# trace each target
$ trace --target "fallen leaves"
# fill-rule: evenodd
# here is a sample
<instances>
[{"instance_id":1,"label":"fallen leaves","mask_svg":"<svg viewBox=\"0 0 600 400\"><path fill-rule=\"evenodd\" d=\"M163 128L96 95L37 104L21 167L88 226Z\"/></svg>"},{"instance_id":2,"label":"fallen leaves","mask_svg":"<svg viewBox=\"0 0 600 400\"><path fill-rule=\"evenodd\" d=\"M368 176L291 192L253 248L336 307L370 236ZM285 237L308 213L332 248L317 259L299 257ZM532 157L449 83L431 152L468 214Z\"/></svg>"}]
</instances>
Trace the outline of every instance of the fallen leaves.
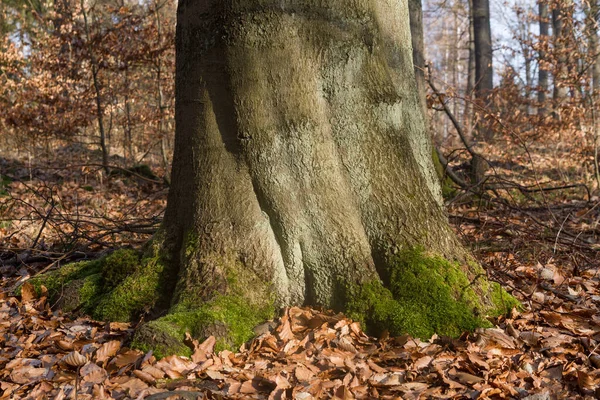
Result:
<instances>
[{"instance_id":1,"label":"fallen leaves","mask_svg":"<svg viewBox=\"0 0 600 400\"><path fill-rule=\"evenodd\" d=\"M153 356L125 346L133 330L126 324L103 324L83 319L71 321L35 298L19 299L4 295L0 301L0 315L11 318L9 324L1 323L0 376L1 399L31 396L65 399L73 396L77 374L79 379L78 396L91 399L154 398L162 393L186 397L185 393L233 399L315 399L324 398L345 399L378 398L386 399L467 398L489 399L532 396L536 394L553 393L559 397L580 398L593 395L600 389L600 356L595 353L600 337L600 320L592 318L589 308L571 307L572 314L567 314L568 303L554 311L514 313L494 328L482 329L461 339L435 337L425 341L406 336L379 340L366 336L359 325L340 314L297 308L287 309L273 331L266 331L236 353L230 351L214 352L215 337L200 342L188 336L186 341L193 351L192 357L169 356L157 361ZM37 307L23 307L34 301Z\"/></svg>"}]
</instances>

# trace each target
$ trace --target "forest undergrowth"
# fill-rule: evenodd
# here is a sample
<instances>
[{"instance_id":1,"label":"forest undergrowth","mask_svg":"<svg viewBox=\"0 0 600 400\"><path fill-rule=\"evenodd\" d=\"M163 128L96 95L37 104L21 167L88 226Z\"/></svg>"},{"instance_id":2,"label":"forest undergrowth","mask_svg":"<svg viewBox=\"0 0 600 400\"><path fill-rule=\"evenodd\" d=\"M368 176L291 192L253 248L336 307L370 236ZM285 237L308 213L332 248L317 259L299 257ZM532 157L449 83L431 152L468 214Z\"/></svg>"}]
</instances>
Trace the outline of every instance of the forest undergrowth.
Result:
<instances>
[{"instance_id":1,"label":"forest undergrowth","mask_svg":"<svg viewBox=\"0 0 600 400\"><path fill-rule=\"evenodd\" d=\"M155 165L144 168L116 168L108 177L83 148L64 145L45 158L0 158L0 266L0 398L56 399L279 398L385 398L576 399L600 397L600 257L600 198L595 196L587 169L590 162L574 156L573 148L540 144L526 148L507 144L483 147L480 151L491 164L483 181L449 191L446 202L453 227L491 277L522 302L523 308L493 321L494 327L465 333L458 338L437 337L417 339L407 336L374 338L365 334L358 323L331 311L290 307L279 319L256 328L257 337L237 351L214 352L215 340L211 337L200 343L190 337L187 342L193 354L190 358L171 355L158 361L153 354L129 348L136 324L94 321L83 315L63 313L26 283L29 279L72 261L93 259L121 247L140 247L158 227L166 202L167 185L148 171L152 168L158 177L165 173ZM459 174L466 160L462 153L447 151L450 164ZM19 296L13 290L24 283Z\"/></svg>"}]
</instances>

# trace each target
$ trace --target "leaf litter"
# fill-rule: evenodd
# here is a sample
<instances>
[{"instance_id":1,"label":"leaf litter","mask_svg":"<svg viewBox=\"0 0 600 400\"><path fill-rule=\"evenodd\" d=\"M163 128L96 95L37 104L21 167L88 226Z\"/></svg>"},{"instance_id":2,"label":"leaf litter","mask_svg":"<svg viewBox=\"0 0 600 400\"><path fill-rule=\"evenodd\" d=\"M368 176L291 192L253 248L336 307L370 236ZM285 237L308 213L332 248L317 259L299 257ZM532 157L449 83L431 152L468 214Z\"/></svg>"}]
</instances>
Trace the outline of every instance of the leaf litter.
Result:
<instances>
[{"instance_id":1,"label":"leaf litter","mask_svg":"<svg viewBox=\"0 0 600 400\"><path fill-rule=\"evenodd\" d=\"M597 308L598 276L587 276L585 287L578 278L565 278L562 285L579 293L577 302L566 301L551 293L543 293L544 303L531 302L522 313L514 309L509 316L495 321L497 327L479 330L456 339L435 336L426 341L407 336L378 339L365 334L358 323L334 312L295 307L287 309L272 332L267 331L244 345L235 353L227 350L215 353L215 338L211 337L200 343L188 336L192 357L169 356L157 361L153 354L127 348L134 326L121 323L103 323L83 318L72 319L58 311L53 311L44 296L38 298L26 289L20 298L0 293L0 399L75 399L75 389L79 399L160 399L173 398L242 399L351 399L370 398L393 399L506 399L597 398L600 394L600 318ZM539 275L540 271L533 267L517 270L525 278Z\"/></svg>"}]
</instances>

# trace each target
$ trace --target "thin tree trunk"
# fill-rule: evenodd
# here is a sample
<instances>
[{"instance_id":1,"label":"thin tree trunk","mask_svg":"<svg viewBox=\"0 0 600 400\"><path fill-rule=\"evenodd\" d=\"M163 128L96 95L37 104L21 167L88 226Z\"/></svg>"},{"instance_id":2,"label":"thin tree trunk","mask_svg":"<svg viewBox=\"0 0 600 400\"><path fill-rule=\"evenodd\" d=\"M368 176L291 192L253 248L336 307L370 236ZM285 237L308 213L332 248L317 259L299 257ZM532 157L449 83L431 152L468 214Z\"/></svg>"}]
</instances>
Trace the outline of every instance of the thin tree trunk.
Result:
<instances>
[{"instance_id":1,"label":"thin tree trunk","mask_svg":"<svg viewBox=\"0 0 600 400\"><path fill-rule=\"evenodd\" d=\"M549 37L549 14L547 0L540 0L539 5L539 24L540 36L539 40L538 65L538 115L542 116L546 115L547 111L546 102L547 102L548 80L549 76L547 67L546 52L545 50L548 45Z\"/></svg>"},{"instance_id":2,"label":"thin tree trunk","mask_svg":"<svg viewBox=\"0 0 600 400\"><path fill-rule=\"evenodd\" d=\"M552 11L553 38L554 46L554 55L556 62L554 70L554 83L553 96L555 112L554 114L556 118L560 118L560 109L568 95L569 90L567 84L568 75L566 50L567 36L566 31L564 28L565 10L560 2L556 2Z\"/></svg>"},{"instance_id":3,"label":"thin tree trunk","mask_svg":"<svg viewBox=\"0 0 600 400\"><path fill-rule=\"evenodd\" d=\"M589 53L592 64L591 71L591 77L593 93L597 95L600 91L600 49L598 45L598 34L600 15L600 8L597 0L590 0L588 15L588 27Z\"/></svg>"},{"instance_id":4,"label":"thin tree trunk","mask_svg":"<svg viewBox=\"0 0 600 400\"><path fill-rule=\"evenodd\" d=\"M474 32L473 15L472 8L473 10L472 0L468 0L469 10L469 31L468 54L467 79L465 93L467 100L464 111L464 117L463 117L465 129L470 137L472 133L473 111L473 106L472 102L474 93L475 83L475 55Z\"/></svg>"},{"instance_id":5,"label":"thin tree trunk","mask_svg":"<svg viewBox=\"0 0 600 400\"><path fill-rule=\"evenodd\" d=\"M489 0L472 0L473 8L474 39L475 51L475 96L482 106L490 106L490 96L493 89L493 71L492 48ZM477 131L478 138L488 141L493 139L493 131L487 127L483 121L479 121Z\"/></svg>"},{"instance_id":6,"label":"thin tree trunk","mask_svg":"<svg viewBox=\"0 0 600 400\"><path fill-rule=\"evenodd\" d=\"M129 99L130 86L129 73L129 66L130 65L126 64L124 73L125 85L124 102L125 106L126 122L124 128L124 136L126 152L125 154L127 162L135 162L135 157L133 153L133 125L131 117L131 107ZM128 61L123 61L126 63Z\"/></svg>"},{"instance_id":7,"label":"thin tree trunk","mask_svg":"<svg viewBox=\"0 0 600 400\"><path fill-rule=\"evenodd\" d=\"M83 0L81 0L80 3L81 10L84 22L84 26L90 59L92 74L93 84L95 92L95 98L97 119L100 138L100 146L102 154L102 164L104 169L107 174L110 172L109 167L109 157L108 148L106 142L106 136L104 127L102 102L100 85L98 77L99 67L91 42L91 37L87 14Z\"/></svg>"}]
</instances>

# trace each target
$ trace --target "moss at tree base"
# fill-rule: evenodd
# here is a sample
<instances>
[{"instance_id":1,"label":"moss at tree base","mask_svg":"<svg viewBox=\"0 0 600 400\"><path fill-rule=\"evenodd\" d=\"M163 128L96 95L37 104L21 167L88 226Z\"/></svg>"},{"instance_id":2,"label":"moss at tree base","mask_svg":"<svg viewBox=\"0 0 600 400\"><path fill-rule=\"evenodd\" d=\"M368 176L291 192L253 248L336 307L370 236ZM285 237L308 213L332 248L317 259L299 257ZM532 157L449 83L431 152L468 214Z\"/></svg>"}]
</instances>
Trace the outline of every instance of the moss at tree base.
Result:
<instances>
[{"instance_id":1,"label":"moss at tree base","mask_svg":"<svg viewBox=\"0 0 600 400\"><path fill-rule=\"evenodd\" d=\"M466 331L491 325L486 317L501 315L520 305L495 282L488 282L481 267L476 264L471 264L466 274L459 265L438 257L426 256L420 248L404 251L388 259L389 271L384 284L379 280L348 286L346 294L346 312L349 317L362 321L370 333L377 335L384 331L394 335L408 333L419 338L430 338L434 333L455 337ZM160 358L171 354L190 355L192 351L184 342L186 332L200 340L213 334L217 339L217 349L234 349L254 336L253 328L275 315L275 302L272 287L237 261L221 260L226 288L222 293L215 291L208 301L201 301L193 296L199 290L193 286L183 288L176 302L163 317L143 324L136 332L132 345L145 351L152 350ZM80 311L99 319L111 321L135 321L141 314L169 296L165 279L168 271L158 243L153 243L143 256L132 250L119 250L102 259L71 264L31 280L37 290L46 285L51 300L66 311Z\"/></svg>"},{"instance_id":2,"label":"moss at tree base","mask_svg":"<svg viewBox=\"0 0 600 400\"><path fill-rule=\"evenodd\" d=\"M60 308L67 312L80 311L99 320L128 322L136 319L145 311L152 308L160 298L161 289L164 284L163 274L164 270L164 262L155 244L142 258L137 251L130 249L120 249L98 260L78 262L66 265L59 269L36 277L30 281L39 292L42 285L48 289L49 299Z\"/></svg>"},{"instance_id":3,"label":"moss at tree base","mask_svg":"<svg viewBox=\"0 0 600 400\"><path fill-rule=\"evenodd\" d=\"M496 283L488 283L483 275L475 275L471 281L458 265L439 257L426 257L421 250L415 249L406 251L390 258L390 283L387 289L379 280L350 288L346 311L349 317L362 321L370 333L377 335L387 330L392 336L408 333L416 337L429 338L435 333L440 335L456 337L462 333L480 327L489 327L490 323L485 316L497 316L519 306L519 302L507 293ZM471 266L476 271L481 269L477 266Z\"/></svg>"},{"instance_id":4,"label":"moss at tree base","mask_svg":"<svg viewBox=\"0 0 600 400\"><path fill-rule=\"evenodd\" d=\"M274 309L272 302L266 302L261 305L250 304L243 296L222 295L192 311L175 311L157 320L149 322L140 328L136 333L132 346L146 351L152 349L157 357L161 357L171 354L189 355L190 350L183 342L186 332L197 338L205 338L212 335L217 338L216 351L227 349L234 350L254 336L253 327L273 317Z\"/></svg>"}]
</instances>

